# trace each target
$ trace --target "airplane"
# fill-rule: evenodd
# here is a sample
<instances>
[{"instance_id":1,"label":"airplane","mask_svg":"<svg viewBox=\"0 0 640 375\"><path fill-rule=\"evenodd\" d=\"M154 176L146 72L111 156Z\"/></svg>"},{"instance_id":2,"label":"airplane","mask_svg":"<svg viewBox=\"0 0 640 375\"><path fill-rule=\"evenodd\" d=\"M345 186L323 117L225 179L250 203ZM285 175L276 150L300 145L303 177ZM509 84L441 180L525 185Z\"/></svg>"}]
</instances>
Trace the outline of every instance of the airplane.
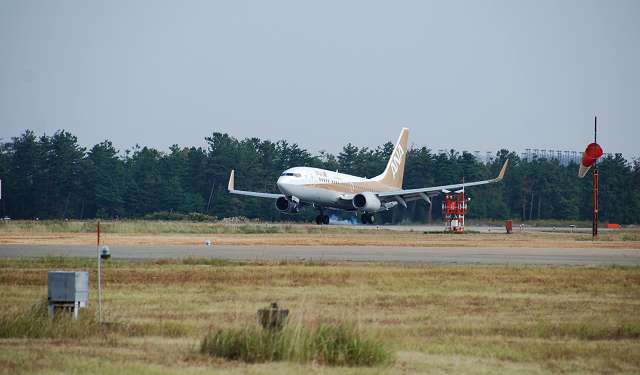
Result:
<instances>
[{"instance_id":1,"label":"airplane","mask_svg":"<svg viewBox=\"0 0 640 375\"><path fill-rule=\"evenodd\" d=\"M318 210L320 214L314 219L317 224L329 224L329 216L325 214L325 210L341 210L359 212L362 224L374 224L375 213L391 209L399 204L406 208L409 201L424 200L431 205L431 197L456 189L499 182L504 178L509 159L504 162L498 177L488 180L412 189L402 189L409 129L403 128L384 171L379 175L369 179L342 173L311 167L295 167L285 170L277 180L278 193L244 191L235 189L235 170L231 171L228 187L229 193L264 198L275 199L275 206L280 212L296 214L305 206L310 206Z\"/></svg>"}]
</instances>

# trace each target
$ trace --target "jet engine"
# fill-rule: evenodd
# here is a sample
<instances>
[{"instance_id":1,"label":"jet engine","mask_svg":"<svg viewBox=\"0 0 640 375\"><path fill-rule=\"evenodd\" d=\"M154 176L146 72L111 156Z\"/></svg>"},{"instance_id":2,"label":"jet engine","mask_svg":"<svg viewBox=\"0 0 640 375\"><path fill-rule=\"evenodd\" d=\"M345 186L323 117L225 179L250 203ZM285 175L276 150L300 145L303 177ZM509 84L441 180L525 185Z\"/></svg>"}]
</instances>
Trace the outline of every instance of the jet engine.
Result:
<instances>
[{"instance_id":1,"label":"jet engine","mask_svg":"<svg viewBox=\"0 0 640 375\"><path fill-rule=\"evenodd\" d=\"M298 204L296 201L290 200L283 196L276 199L276 208L280 211L286 213L292 213L294 214L299 212L299 209Z\"/></svg>"},{"instance_id":2,"label":"jet engine","mask_svg":"<svg viewBox=\"0 0 640 375\"><path fill-rule=\"evenodd\" d=\"M353 206L357 209L362 210L368 212L376 212L380 210L381 205L380 201L376 195L370 192L363 192L355 195L352 201Z\"/></svg>"}]
</instances>

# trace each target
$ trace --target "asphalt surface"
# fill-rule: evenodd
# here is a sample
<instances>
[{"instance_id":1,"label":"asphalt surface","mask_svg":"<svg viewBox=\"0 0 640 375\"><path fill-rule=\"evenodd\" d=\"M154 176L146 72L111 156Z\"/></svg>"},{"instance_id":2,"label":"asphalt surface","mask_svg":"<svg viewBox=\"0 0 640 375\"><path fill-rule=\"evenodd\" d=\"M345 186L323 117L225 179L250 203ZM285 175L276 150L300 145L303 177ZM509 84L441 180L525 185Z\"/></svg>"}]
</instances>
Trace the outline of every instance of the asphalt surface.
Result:
<instances>
[{"instance_id":1,"label":"asphalt surface","mask_svg":"<svg viewBox=\"0 0 640 375\"><path fill-rule=\"evenodd\" d=\"M232 260L264 260L323 261L382 262L407 263L462 264L558 265L612 265L635 266L640 265L640 249L585 249L573 248L551 249L525 248L485 248L463 247L388 247L366 246L217 246L208 246L111 246L113 259L121 259L144 260L193 256ZM20 257L57 256L94 257L96 253L95 247L76 245L0 245L0 257Z\"/></svg>"}]
</instances>

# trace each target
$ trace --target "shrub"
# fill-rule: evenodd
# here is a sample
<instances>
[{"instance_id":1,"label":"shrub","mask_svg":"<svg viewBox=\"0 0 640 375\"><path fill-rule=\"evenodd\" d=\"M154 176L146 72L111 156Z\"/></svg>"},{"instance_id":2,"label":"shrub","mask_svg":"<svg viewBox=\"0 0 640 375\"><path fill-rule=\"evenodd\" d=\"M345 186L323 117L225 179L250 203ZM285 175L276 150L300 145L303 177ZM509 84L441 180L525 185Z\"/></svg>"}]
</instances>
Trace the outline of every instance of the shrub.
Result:
<instances>
[{"instance_id":1,"label":"shrub","mask_svg":"<svg viewBox=\"0 0 640 375\"><path fill-rule=\"evenodd\" d=\"M313 329L309 329L301 327L293 328L288 327L281 331L270 331L255 327L221 329L214 333L209 333L201 342L201 353L232 360L238 360L251 363L277 361L307 362L311 361L332 366L371 366L388 364L391 360L391 353L378 341L370 337L365 337L359 330L352 326L343 324L339 325L323 324Z\"/></svg>"},{"instance_id":2,"label":"shrub","mask_svg":"<svg viewBox=\"0 0 640 375\"><path fill-rule=\"evenodd\" d=\"M351 366L370 365L387 362L389 355L382 344L371 339L362 337L356 329L351 327L328 325L320 325L313 334L313 346L316 354L316 358L319 362L334 366Z\"/></svg>"}]
</instances>

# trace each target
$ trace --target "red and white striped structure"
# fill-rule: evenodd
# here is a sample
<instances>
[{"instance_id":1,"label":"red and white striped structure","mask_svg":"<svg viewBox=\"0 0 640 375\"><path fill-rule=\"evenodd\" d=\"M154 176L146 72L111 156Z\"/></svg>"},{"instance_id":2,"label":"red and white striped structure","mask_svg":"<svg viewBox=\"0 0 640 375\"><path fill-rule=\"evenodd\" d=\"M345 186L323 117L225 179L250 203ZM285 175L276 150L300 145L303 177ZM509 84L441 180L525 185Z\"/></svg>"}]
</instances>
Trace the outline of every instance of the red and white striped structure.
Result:
<instances>
[{"instance_id":1,"label":"red and white striped structure","mask_svg":"<svg viewBox=\"0 0 640 375\"><path fill-rule=\"evenodd\" d=\"M597 160L603 155L603 151L601 147L597 142L597 116L594 119L594 141L587 146L583 155L579 169L578 174L580 178L584 177L589 170L593 167L593 185L592 189L593 206L592 229L592 235L594 239L598 237L599 205L598 199L599 187L599 171L597 167Z\"/></svg>"},{"instance_id":2,"label":"red and white striped structure","mask_svg":"<svg viewBox=\"0 0 640 375\"><path fill-rule=\"evenodd\" d=\"M589 144L585 150L579 167L578 176L581 178L583 178L589 170L603 154L603 151L600 145L594 142Z\"/></svg>"}]
</instances>

